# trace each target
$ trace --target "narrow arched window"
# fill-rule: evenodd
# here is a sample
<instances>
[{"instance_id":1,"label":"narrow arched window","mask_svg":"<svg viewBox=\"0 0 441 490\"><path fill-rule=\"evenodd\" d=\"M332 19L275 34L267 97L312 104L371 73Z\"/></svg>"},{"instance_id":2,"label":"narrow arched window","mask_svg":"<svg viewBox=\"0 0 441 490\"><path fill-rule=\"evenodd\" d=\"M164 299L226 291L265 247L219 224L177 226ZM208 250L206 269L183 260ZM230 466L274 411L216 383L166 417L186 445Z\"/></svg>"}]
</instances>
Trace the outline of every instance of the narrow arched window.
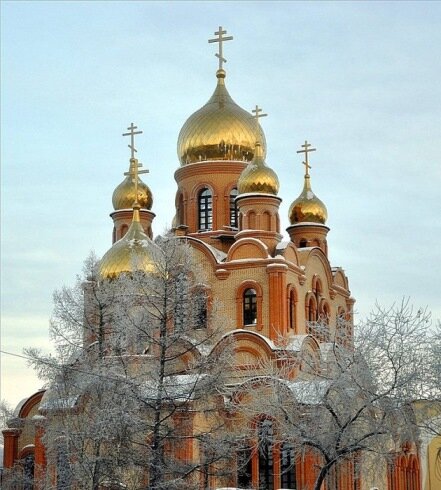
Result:
<instances>
[{"instance_id":1,"label":"narrow arched window","mask_svg":"<svg viewBox=\"0 0 441 490\"><path fill-rule=\"evenodd\" d=\"M34 487L34 473L35 461L34 454L30 452L24 459L24 475L23 490L32 490Z\"/></svg>"},{"instance_id":2,"label":"narrow arched window","mask_svg":"<svg viewBox=\"0 0 441 490\"><path fill-rule=\"evenodd\" d=\"M283 443L281 450L280 458L281 468L281 488L290 488L294 489L297 488L296 483L296 460L293 446L287 443Z\"/></svg>"},{"instance_id":3,"label":"narrow arched window","mask_svg":"<svg viewBox=\"0 0 441 490\"><path fill-rule=\"evenodd\" d=\"M234 228L238 228L238 214L237 205L235 200L238 194L238 190L235 188L233 188L230 193L229 199L230 217L230 226Z\"/></svg>"},{"instance_id":4,"label":"narrow arched window","mask_svg":"<svg viewBox=\"0 0 441 490\"><path fill-rule=\"evenodd\" d=\"M182 193L180 194L179 194L177 206L177 214L176 212L177 220L177 225L183 225L185 221L184 220L184 201Z\"/></svg>"},{"instance_id":5,"label":"narrow arched window","mask_svg":"<svg viewBox=\"0 0 441 490\"><path fill-rule=\"evenodd\" d=\"M203 288L198 288L196 293L195 302L195 329L202 329L207 327L208 309L208 304L207 291Z\"/></svg>"},{"instance_id":6,"label":"narrow arched window","mask_svg":"<svg viewBox=\"0 0 441 490\"><path fill-rule=\"evenodd\" d=\"M205 188L199 193L198 202L199 229L199 230L203 231L212 229L213 210L212 205L212 192L207 188Z\"/></svg>"},{"instance_id":7,"label":"narrow arched window","mask_svg":"<svg viewBox=\"0 0 441 490\"><path fill-rule=\"evenodd\" d=\"M266 419L259 422L258 430L259 470L259 488L270 490L274 490L274 462L273 455L274 433L272 420Z\"/></svg>"},{"instance_id":8,"label":"narrow arched window","mask_svg":"<svg viewBox=\"0 0 441 490\"><path fill-rule=\"evenodd\" d=\"M68 450L65 441L64 441L59 444L57 453L56 474L57 479L56 484L57 490L68 490L71 488L71 484L72 476L69 458Z\"/></svg>"},{"instance_id":9,"label":"narrow arched window","mask_svg":"<svg viewBox=\"0 0 441 490\"><path fill-rule=\"evenodd\" d=\"M244 447L239 450L237 454L237 485L241 488L248 488L252 486L252 459L253 455L251 447Z\"/></svg>"},{"instance_id":10,"label":"narrow arched window","mask_svg":"<svg viewBox=\"0 0 441 490\"><path fill-rule=\"evenodd\" d=\"M295 330L296 326L296 303L295 292L291 289L289 296L289 328Z\"/></svg>"},{"instance_id":11,"label":"narrow arched window","mask_svg":"<svg viewBox=\"0 0 441 490\"><path fill-rule=\"evenodd\" d=\"M299 248L302 248L307 247L307 240L305 239L301 239L299 244Z\"/></svg>"},{"instance_id":12,"label":"narrow arched window","mask_svg":"<svg viewBox=\"0 0 441 490\"><path fill-rule=\"evenodd\" d=\"M256 290L252 288L249 288L244 291L243 298L243 321L244 325L252 325L257 323L257 295Z\"/></svg>"}]
</instances>

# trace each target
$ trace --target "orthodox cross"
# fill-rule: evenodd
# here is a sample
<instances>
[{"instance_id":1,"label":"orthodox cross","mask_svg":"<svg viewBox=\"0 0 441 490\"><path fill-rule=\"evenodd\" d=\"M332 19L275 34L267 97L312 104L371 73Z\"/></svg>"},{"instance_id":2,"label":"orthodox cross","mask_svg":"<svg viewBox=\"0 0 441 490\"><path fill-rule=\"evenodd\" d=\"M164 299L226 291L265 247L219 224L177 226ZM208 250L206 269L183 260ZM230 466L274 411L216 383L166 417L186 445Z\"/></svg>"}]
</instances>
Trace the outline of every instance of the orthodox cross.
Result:
<instances>
[{"instance_id":1,"label":"orthodox cross","mask_svg":"<svg viewBox=\"0 0 441 490\"><path fill-rule=\"evenodd\" d=\"M222 26L219 26L219 30L214 33L214 34L219 37L213 39L209 39L207 43L219 43L219 52L214 55L219 58L219 70L223 70L223 64L227 61L223 56L223 42L232 40L234 36L230 36L224 37L222 36L227 33L227 31L222 29Z\"/></svg>"},{"instance_id":2,"label":"orthodox cross","mask_svg":"<svg viewBox=\"0 0 441 490\"><path fill-rule=\"evenodd\" d=\"M314 148L310 148L311 144L306 141L305 139L305 143L300 146L304 149L302 150L297 151L297 153L304 153L305 155L305 160L306 161L302 162L305 166L306 167L305 172L305 176L309 176L309 170L311 167L308 162L308 152L312 152L317 150Z\"/></svg>"},{"instance_id":3,"label":"orthodox cross","mask_svg":"<svg viewBox=\"0 0 441 490\"><path fill-rule=\"evenodd\" d=\"M258 130L259 128L259 118L268 116L269 115L265 113L259 114L262 112L262 108L259 108L257 104L255 107L252 111L254 114L253 118L256 120L256 125Z\"/></svg>"},{"instance_id":4,"label":"orthodox cross","mask_svg":"<svg viewBox=\"0 0 441 490\"><path fill-rule=\"evenodd\" d=\"M142 134L142 131L133 131L138 128L132 122L130 128L126 128L131 132L127 133L124 133L123 136L131 136L131 144L127 145L131 149L131 153L130 166L129 171L124 173L125 176L132 176L134 181L135 187L135 202L138 203L138 178L140 174L150 173L148 169L140 170L142 168L142 164L138 162L134 155L137 151L134 145L134 136L138 134Z\"/></svg>"},{"instance_id":5,"label":"orthodox cross","mask_svg":"<svg viewBox=\"0 0 441 490\"><path fill-rule=\"evenodd\" d=\"M131 150L131 158L135 158L135 152L137 152L137 151L134 145L134 139L135 135L141 134L144 132L140 131L135 131L135 129L138 129L136 125L135 127L132 121L130 128L129 126L127 129L131 132L125 133L123 133L122 136L130 136L131 138L131 142L128 146Z\"/></svg>"}]
</instances>

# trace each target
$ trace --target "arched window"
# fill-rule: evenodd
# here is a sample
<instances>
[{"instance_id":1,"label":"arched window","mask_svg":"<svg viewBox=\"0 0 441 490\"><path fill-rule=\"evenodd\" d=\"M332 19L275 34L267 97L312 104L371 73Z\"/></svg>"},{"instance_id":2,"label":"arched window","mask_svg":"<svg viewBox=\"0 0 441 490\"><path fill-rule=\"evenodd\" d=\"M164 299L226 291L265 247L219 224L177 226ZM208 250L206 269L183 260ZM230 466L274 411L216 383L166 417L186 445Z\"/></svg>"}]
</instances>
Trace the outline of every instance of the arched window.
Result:
<instances>
[{"instance_id":1,"label":"arched window","mask_svg":"<svg viewBox=\"0 0 441 490\"><path fill-rule=\"evenodd\" d=\"M271 231L271 216L269 212L265 211L262 215L262 220L263 224L262 228L266 231Z\"/></svg>"},{"instance_id":2,"label":"arched window","mask_svg":"<svg viewBox=\"0 0 441 490\"><path fill-rule=\"evenodd\" d=\"M274 468L273 449L274 439L273 422L269 419L264 419L259 422L258 429L259 473L259 488L269 490L274 490Z\"/></svg>"},{"instance_id":3,"label":"arched window","mask_svg":"<svg viewBox=\"0 0 441 490\"><path fill-rule=\"evenodd\" d=\"M249 288L244 291L243 296L243 321L244 325L253 325L257 323L257 295L256 290L252 288Z\"/></svg>"},{"instance_id":4,"label":"arched window","mask_svg":"<svg viewBox=\"0 0 441 490\"><path fill-rule=\"evenodd\" d=\"M185 223L184 216L184 201L182 193L180 193L177 202L177 214L176 212L177 220L177 226L182 225Z\"/></svg>"},{"instance_id":5,"label":"arched window","mask_svg":"<svg viewBox=\"0 0 441 490\"><path fill-rule=\"evenodd\" d=\"M69 458L68 450L67 445L65 441L60 441L58 447L56 469L57 478L56 485L57 490L70 490L71 486L72 475Z\"/></svg>"},{"instance_id":6,"label":"arched window","mask_svg":"<svg viewBox=\"0 0 441 490\"><path fill-rule=\"evenodd\" d=\"M230 193L229 199L230 219L230 226L234 228L238 228L238 212L237 205L235 200L238 194L238 192L237 188L233 188Z\"/></svg>"},{"instance_id":7,"label":"arched window","mask_svg":"<svg viewBox=\"0 0 441 490\"><path fill-rule=\"evenodd\" d=\"M203 231L212 229L213 212L212 203L212 192L207 188L205 188L199 193L198 202L199 229L199 230Z\"/></svg>"},{"instance_id":8,"label":"arched window","mask_svg":"<svg viewBox=\"0 0 441 490\"><path fill-rule=\"evenodd\" d=\"M208 301L207 292L204 287L197 287L195 297L195 320L194 324L196 329L202 329L207 327L208 309Z\"/></svg>"},{"instance_id":9,"label":"arched window","mask_svg":"<svg viewBox=\"0 0 441 490\"><path fill-rule=\"evenodd\" d=\"M256 227L256 214L254 211L250 211L248 214L248 229L255 229Z\"/></svg>"},{"instance_id":10,"label":"arched window","mask_svg":"<svg viewBox=\"0 0 441 490\"><path fill-rule=\"evenodd\" d=\"M307 247L307 240L305 239L301 239L299 244L299 248L302 248Z\"/></svg>"},{"instance_id":11,"label":"arched window","mask_svg":"<svg viewBox=\"0 0 441 490\"><path fill-rule=\"evenodd\" d=\"M241 488L249 488L252 484L252 457L253 455L251 447L244 447L238 451L237 456L237 485Z\"/></svg>"},{"instance_id":12,"label":"arched window","mask_svg":"<svg viewBox=\"0 0 441 490\"><path fill-rule=\"evenodd\" d=\"M296 460L293 447L289 443L284 443L281 448L281 487L284 488L290 488L294 489L297 488L296 483Z\"/></svg>"},{"instance_id":13,"label":"arched window","mask_svg":"<svg viewBox=\"0 0 441 490\"><path fill-rule=\"evenodd\" d=\"M32 490L34 487L34 472L35 462L34 453L29 453L24 457L23 464L24 479L23 490Z\"/></svg>"},{"instance_id":14,"label":"arched window","mask_svg":"<svg viewBox=\"0 0 441 490\"><path fill-rule=\"evenodd\" d=\"M297 329L296 328L296 299L295 290L291 289L289 293L289 302L288 306L289 310L289 328L293 330Z\"/></svg>"}]
</instances>

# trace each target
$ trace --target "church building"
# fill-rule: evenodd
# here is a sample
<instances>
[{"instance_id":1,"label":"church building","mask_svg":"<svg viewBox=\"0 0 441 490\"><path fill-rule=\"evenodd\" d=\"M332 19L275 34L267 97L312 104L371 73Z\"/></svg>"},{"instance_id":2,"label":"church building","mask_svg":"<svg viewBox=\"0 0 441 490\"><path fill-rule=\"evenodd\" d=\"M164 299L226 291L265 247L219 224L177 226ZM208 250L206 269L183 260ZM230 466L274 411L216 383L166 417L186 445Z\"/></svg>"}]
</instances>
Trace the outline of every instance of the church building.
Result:
<instances>
[{"instance_id":1,"label":"church building","mask_svg":"<svg viewBox=\"0 0 441 490\"><path fill-rule=\"evenodd\" d=\"M308 366L294 366L289 375L293 381L303 369L319 368L330 338L334 338L343 318L349 342L352 336L354 298L351 294L348 279L342 267L331 265L328 255L328 212L325 204L313 191L314 170L310 167L316 150L306 139L298 148L298 166L304 165L304 181L298 183L298 195L283 196L290 204L288 234L282 237L279 210L282 199L279 195L279 179L271 163L266 161L267 143L261 124L262 109L257 106L249 112L236 103L227 90L223 43L231 39L220 26L213 40L219 47L214 92L208 101L187 119L179 134L177 144L178 161L174 175L177 187L172 233L189 244L206 275L205 293L209 301L217 300L230 326L223 334L221 342L234 338L235 366L242 379L255 376L259 365L279 363L281 351L312 360ZM141 176L143 172L135 154L135 136L140 133L132 122L128 130L132 151L128 170L123 181L115 188L112 198L113 210L110 215L113 222L112 244L99 263L99 273L102 280L108 280L133 271L132 252L137 249L138 257L136 267L148 272L152 262L145 244L153 239L154 204L152 191ZM315 455L307 452L301 460L291 461L289 451L275 446L261 450L262 444L256 444L241 467L240 455L235 456L235 466L228 479L211 478L209 489L225 488L282 489L312 490L316 475ZM23 488L46 488L38 482L47 469L44 439L44 389L23 400L3 432L5 441L4 470L20 463L34 483ZM395 466L384 470L376 485L383 490L428 490L430 486L424 485L419 450L413 443L404 448ZM325 481L320 488L332 490L359 490L373 488L372 481L364 480L357 458L345 462L345 468L332 485ZM264 431L272 430L269 418L255 421L256 441ZM186 447L184 457L197 458L194 447ZM318 324L327 328L315 329Z\"/></svg>"}]
</instances>

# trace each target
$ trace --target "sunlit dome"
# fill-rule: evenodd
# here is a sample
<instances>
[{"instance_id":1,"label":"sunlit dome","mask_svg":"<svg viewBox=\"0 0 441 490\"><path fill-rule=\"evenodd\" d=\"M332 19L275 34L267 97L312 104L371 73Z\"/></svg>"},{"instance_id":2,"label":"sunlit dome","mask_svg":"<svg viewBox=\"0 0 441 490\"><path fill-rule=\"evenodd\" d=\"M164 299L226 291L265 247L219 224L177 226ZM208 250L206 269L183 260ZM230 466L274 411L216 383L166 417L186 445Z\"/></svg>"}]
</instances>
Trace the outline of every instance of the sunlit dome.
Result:
<instances>
[{"instance_id":1,"label":"sunlit dome","mask_svg":"<svg viewBox=\"0 0 441 490\"><path fill-rule=\"evenodd\" d=\"M271 168L267 166L264 160L262 148L260 144L255 144L255 156L252 162L248 164L241 174L238 181L238 190L239 194L252 193L261 193L277 195L279 190L279 181L277 175Z\"/></svg>"},{"instance_id":2,"label":"sunlit dome","mask_svg":"<svg viewBox=\"0 0 441 490\"><path fill-rule=\"evenodd\" d=\"M141 225L139 215L140 205L133 205L133 220L125 236L115 243L106 253L101 260L99 266L99 274L102 279L111 279L116 277L123 273L130 273L136 271L142 271L147 273L151 273L156 271L154 256L154 251L156 246L152 241L145 233Z\"/></svg>"},{"instance_id":3,"label":"sunlit dome","mask_svg":"<svg viewBox=\"0 0 441 490\"><path fill-rule=\"evenodd\" d=\"M181 165L204 161L216 160L249 161L253 160L255 143L259 141L262 146L263 156L266 151L266 143L265 136L261 128L256 126L251 114L237 105L230 96L225 85L225 71L221 68L217 73L218 83L213 95L205 105L189 117L183 126L178 137L177 151Z\"/></svg>"},{"instance_id":4,"label":"sunlit dome","mask_svg":"<svg viewBox=\"0 0 441 490\"><path fill-rule=\"evenodd\" d=\"M133 166L137 160L131 158L129 174L114 190L112 198L112 202L114 210L131 209L135 201L137 201L142 209L151 210L153 203L153 197L150 189L138 176L138 195L135 197L135 178L133 170Z\"/></svg>"},{"instance_id":5,"label":"sunlit dome","mask_svg":"<svg viewBox=\"0 0 441 490\"><path fill-rule=\"evenodd\" d=\"M314 193L311 188L309 175L305 175L304 187L301 194L299 196L291 205L289 209L289 220L291 225L306 222L325 224L327 219L327 210L325 205Z\"/></svg>"}]
</instances>

